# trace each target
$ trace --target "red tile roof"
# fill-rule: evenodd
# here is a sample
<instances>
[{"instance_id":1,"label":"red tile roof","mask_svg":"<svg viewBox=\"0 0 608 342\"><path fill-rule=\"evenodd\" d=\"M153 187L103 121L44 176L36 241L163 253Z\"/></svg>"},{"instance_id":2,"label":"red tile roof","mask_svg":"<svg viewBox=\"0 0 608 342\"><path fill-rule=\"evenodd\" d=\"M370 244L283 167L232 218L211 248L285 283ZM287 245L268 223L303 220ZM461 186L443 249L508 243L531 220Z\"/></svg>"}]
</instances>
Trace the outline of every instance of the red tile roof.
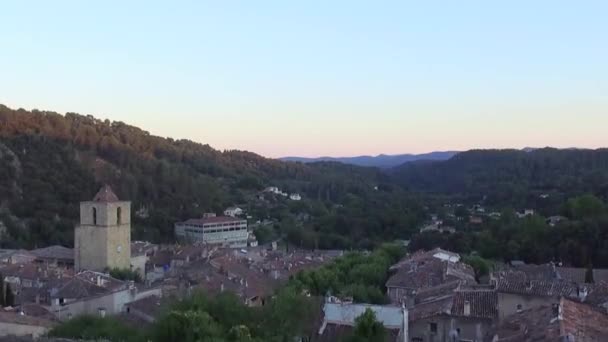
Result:
<instances>
[{"instance_id":1,"label":"red tile roof","mask_svg":"<svg viewBox=\"0 0 608 342\"><path fill-rule=\"evenodd\" d=\"M506 342L559 341L582 341L608 341L608 316L588 305L562 298L558 309L551 306L543 306L524 311L508 317L500 324L495 333L499 342Z\"/></svg>"}]
</instances>

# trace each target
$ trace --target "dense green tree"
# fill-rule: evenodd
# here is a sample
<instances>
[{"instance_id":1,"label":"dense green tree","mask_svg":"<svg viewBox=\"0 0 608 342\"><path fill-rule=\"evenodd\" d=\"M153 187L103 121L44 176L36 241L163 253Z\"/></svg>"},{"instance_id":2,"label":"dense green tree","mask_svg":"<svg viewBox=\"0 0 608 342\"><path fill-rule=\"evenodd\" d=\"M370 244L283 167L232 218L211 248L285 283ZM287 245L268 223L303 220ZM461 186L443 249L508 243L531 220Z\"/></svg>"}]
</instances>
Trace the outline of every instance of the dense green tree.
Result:
<instances>
[{"instance_id":1,"label":"dense green tree","mask_svg":"<svg viewBox=\"0 0 608 342\"><path fill-rule=\"evenodd\" d=\"M352 336L348 341L355 342L384 342L387 336L386 331L382 323L377 321L375 314L371 309L367 308L364 313L355 319L355 325Z\"/></svg>"},{"instance_id":2,"label":"dense green tree","mask_svg":"<svg viewBox=\"0 0 608 342\"><path fill-rule=\"evenodd\" d=\"M462 261L471 266L474 270L476 279L479 283L481 277L488 275L491 269L491 262L477 255L469 255L464 257L463 257Z\"/></svg>"}]
</instances>

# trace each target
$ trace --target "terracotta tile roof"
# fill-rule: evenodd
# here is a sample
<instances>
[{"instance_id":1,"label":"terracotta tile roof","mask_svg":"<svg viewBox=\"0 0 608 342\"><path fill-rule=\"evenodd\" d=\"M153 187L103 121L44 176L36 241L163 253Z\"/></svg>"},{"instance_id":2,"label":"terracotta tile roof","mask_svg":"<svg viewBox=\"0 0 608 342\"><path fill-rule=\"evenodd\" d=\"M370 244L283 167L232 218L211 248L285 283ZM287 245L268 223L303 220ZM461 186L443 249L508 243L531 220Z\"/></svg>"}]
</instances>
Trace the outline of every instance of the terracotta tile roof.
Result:
<instances>
[{"instance_id":1,"label":"terracotta tile roof","mask_svg":"<svg viewBox=\"0 0 608 342\"><path fill-rule=\"evenodd\" d=\"M149 296L127 304L127 306L132 310L136 310L144 313L150 316L154 317L158 317L162 311L165 306L163 305L165 304L159 296L153 295L154 296Z\"/></svg>"},{"instance_id":2,"label":"terracotta tile roof","mask_svg":"<svg viewBox=\"0 0 608 342\"><path fill-rule=\"evenodd\" d=\"M496 281L496 285L498 292L518 294L522 295L541 296L549 297L552 296L558 296L575 297L578 289L578 285L571 282L559 280L548 281L544 280L525 280L504 278Z\"/></svg>"},{"instance_id":3,"label":"terracotta tile roof","mask_svg":"<svg viewBox=\"0 0 608 342\"><path fill-rule=\"evenodd\" d=\"M38 304L31 303L22 304L20 307L13 309L13 311L17 313L22 312L28 316L44 318L50 320L55 320L55 316L49 311L44 307Z\"/></svg>"},{"instance_id":4,"label":"terracotta tile roof","mask_svg":"<svg viewBox=\"0 0 608 342\"><path fill-rule=\"evenodd\" d=\"M58 245L55 245L46 247L35 249L29 252L39 259L55 259L67 261L74 261L74 251L73 249Z\"/></svg>"},{"instance_id":5,"label":"terracotta tile roof","mask_svg":"<svg viewBox=\"0 0 608 342\"><path fill-rule=\"evenodd\" d=\"M256 269L255 266L249 264L244 260L239 260L229 256L223 256L211 260L211 265L218 270L226 275L231 279L236 278L239 282L243 282L245 286L244 293L247 298L260 297L271 295L278 284L264 274L263 269Z\"/></svg>"},{"instance_id":6,"label":"terracotta tile roof","mask_svg":"<svg viewBox=\"0 0 608 342\"><path fill-rule=\"evenodd\" d=\"M98 202L115 202L119 201L118 197L116 195L112 190L110 186L106 184L101 188L95 196L94 195L93 201Z\"/></svg>"},{"instance_id":7,"label":"terracotta tile roof","mask_svg":"<svg viewBox=\"0 0 608 342\"><path fill-rule=\"evenodd\" d=\"M508 317L498 327L494 333L498 337L497 341L504 342L560 341L608 341L608 316L589 305L562 298L558 307L548 306L543 306L524 311Z\"/></svg>"},{"instance_id":8,"label":"terracotta tile roof","mask_svg":"<svg viewBox=\"0 0 608 342\"><path fill-rule=\"evenodd\" d=\"M567 280L579 283L585 283L585 281L587 270L586 268L560 267L556 268L558 274L561 279ZM593 269L593 279L595 283L602 282L608 282L608 269Z\"/></svg>"},{"instance_id":9,"label":"terracotta tile roof","mask_svg":"<svg viewBox=\"0 0 608 342\"><path fill-rule=\"evenodd\" d=\"M80 299L98 296L122 290L127 288L127 283L98 272L84 271L65 281L62 286L59 287L52 297L55 298ZM98 286L97 279L99 276L102 284Z\"/></svg>"},{"instance_id":10,"label":"terracotta tile roof","mask_svg":"<svg viewBox=\"0 0 608 342\"><path fill-rule=\"evenodd\" d=\"M475 290L473 291L455 291L453 299L453 303L451 311L452 315L473 317L478 318L496 319L498 316L498 296L496 291L492 290ZM467 316L465 313L465 306L467 302L470 306L470 312Z\"/></svg>"},{"instance_id":11,"label":"terracotta tile roof","mask_svg":"<svg viewBox=\"0 0 608 342\"><path fill-rule=\"evenodd\" d=\"M0 311L0 322L17 324L20 325L39 326L49 328L57 324L54 321L39 317L28 316L26 315L22 315L18 313L10 312L6 312Z\"/></svg>"},{"instance_id":12,"label":"terracotta tile roof","mask_svg":"<svg viewBox=\"0 0 608 342\"><path fill-rule=\"evenodd\" d=\"M453 303L453 295L449 295L444 297L423 303L417 304L412 308L409 309L409 321L415 321L439 315L446 315L450 314Z\"/></svg>"},{"instance_id":13,"label":"terracotta tile roof","mask_svg":"<svg viewBox=\"0 0 608 342\"><path fill-rule=\"evenodd\" d=\"M474 273L473 269L469 266L461 263L453 263L433 258L425 258L421 259L415 258L406 263L402 263L396 273L389 278L385 287L396 287L409 289L418 291L458 280L462 280L475 282Z\"/></svg>"},{"instance_id":14,"label":"terracotta tile roof","mask_svg":"<svg viewBox=\"0 0 608 342\"><path fill-rule=\"evenodd\" d=\"M415 294L415 303L422 303L435 300L437 299L444 298L453 294L455 290L459 288L461 284L461 280L456 280L432 288L426 289L419 291Z\"/></svg>"}]
</instances>

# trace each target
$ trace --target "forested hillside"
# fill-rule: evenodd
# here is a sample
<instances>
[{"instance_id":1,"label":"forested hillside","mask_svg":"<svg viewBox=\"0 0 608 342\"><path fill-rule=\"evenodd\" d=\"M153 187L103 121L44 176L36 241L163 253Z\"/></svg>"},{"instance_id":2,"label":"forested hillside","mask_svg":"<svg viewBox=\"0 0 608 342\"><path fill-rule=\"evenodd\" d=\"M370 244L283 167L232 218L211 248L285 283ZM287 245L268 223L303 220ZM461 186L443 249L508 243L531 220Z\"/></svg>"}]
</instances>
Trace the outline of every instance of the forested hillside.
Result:
<instances>
[{"instance_id":1,"label":"forested hillside","mask_svg":"<svg viewBox=\"0 0 608 342\"><path fill-rule=\"evenodd\" d=\"M485 198L485 202L490 205L502 205L516 208L536 205L540 196L545 194L556 203L563 203L566 198L588 193L604 198L608 195L608 149L588 150L564 150L545 148L528 152L517 150L476 150L460 153L447 161L407 163L390 171L396 182L412 190L446 194L476 201Z\"/></svg>"},{"instance_id":2,"label":"forested hillside","mask_svg":"<svg viewBox=\"0 0 608 342\"><path fill-rule=\"evenodd\" d=\"M279 186L287 192L300 192L305 200L278 208L257 208L259 215L284 221L280 235L286 235L305 247L345 248L373 244L381 239L403 237L412 232L422 215L417 203L398 187L390 185L388 177L379 170L332 163L305 164L281 162L243 151L217 151L209 146L185 140L165 139L124 123L99 120L93 117L69 113L64 116L53 112L16 110L0 105L0 220L6 231L1 241L4 246L30 247L55 243L72 245L72 230L78 215L78 202L90 199L101 184L109 183L121 198L132 200L135 217L135 238L143 237L155 240L171 240L174 222L210 211L219 212L229 205L250 203L255 194L266 186ZM306 222L296 222L289 218L299 214L311 216Z\"/></svg>"}]
</instances>

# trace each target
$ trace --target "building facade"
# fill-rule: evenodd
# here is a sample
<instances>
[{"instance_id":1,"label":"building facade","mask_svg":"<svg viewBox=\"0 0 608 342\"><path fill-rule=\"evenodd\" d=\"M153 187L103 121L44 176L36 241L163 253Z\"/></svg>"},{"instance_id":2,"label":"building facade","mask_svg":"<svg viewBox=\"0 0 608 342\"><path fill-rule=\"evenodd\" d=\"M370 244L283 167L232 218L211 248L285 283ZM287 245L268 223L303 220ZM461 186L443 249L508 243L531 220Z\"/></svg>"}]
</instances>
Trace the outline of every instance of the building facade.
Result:
<instances>
[{"instance_id":1,"label":"building facade","mask_svg":"<svg viewBox=\"0 0 608 342\"><path fill-rule=\"evenodd\" d=\"M226 247L239 248L246 247L248 242L249 234L246 220L232 217L222 216L216 217L206 217L199 219L192 219L175 224L175 236L181 239L191 241L201 241L210 244L218 244Z\"/></svg>"},{"instance_id":2,"label":"building facade","mask_svg":"<svg viewBox=\"0 0 608 342\"><path fill-rule=\"evenodd\" d=\"M92 201L80 202L80 223L75 230L75 242L74 254L76 270L90 270L101 271L112 268L129 269L131 261L130 250L131 244L130 201L120 201L109 186L104 186L97 194Z\"/></svg>"}]
</instances>

